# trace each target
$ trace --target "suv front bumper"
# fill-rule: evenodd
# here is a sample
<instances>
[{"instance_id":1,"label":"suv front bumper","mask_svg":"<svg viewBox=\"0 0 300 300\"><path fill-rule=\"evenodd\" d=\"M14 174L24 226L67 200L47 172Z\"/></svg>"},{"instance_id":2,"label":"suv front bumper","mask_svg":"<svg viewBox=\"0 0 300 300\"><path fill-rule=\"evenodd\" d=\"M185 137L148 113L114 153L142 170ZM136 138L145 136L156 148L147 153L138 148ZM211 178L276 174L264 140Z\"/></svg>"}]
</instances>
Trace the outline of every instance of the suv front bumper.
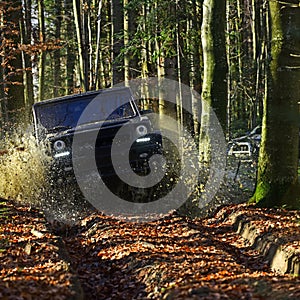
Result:
<instances>
[{"instance_id":1,"label":"suv front bumper","mask_svg":"<svg viewBox=\"0 0 300 300\"><path fill-rule=\"evenodd\" d=\"M120 154L126 159L128 160L132 171L140 175L145 175L150 172L149 159L156 154L162 155L162 137L160 132L153 132L137 139L132 145L129 152L129 157L125 157L121 150ZM76 181L73 165L72 150L70 149L53 155L53 161L51 169L51 177L58 181L66 182ZM111 145L101 145L100 147L96 147L94 153L95 160L98 172L102 178L115 177L119 172L123 173L127 173L130 171L126 169L125 164L117 165L118 172L116 172L111 160ZM76 158L77 169L80 168L80 173L87 177L93 171L89 162L90 158L87 159L83 156Z\"/></svg>"}]
</instances>

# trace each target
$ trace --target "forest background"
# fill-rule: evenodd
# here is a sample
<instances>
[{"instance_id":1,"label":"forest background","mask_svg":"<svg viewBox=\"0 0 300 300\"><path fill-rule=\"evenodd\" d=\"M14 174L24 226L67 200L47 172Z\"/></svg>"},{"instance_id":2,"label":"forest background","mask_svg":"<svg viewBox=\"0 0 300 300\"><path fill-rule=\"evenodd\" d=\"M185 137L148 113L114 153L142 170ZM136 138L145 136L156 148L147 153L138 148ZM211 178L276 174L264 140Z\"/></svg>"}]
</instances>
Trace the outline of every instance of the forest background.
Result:
<instances>
[{"instance_id":1,"label":"forest background","mask_svg":"<svg viewBox=\"0 0 300 300\"><path fill-rule=\"evenodd\" d=\"M214 110L228 140L259 125L263 125L256 190L251 200L265 206L286 205L299 208L298 160L300 81L300 6L298 0L279 1L275 0L177 0L173 2L153 0L16 0L0 2L0 126L1 130L21 122L30 122L31 104L46 99L91 90L111 87L117 83L137 78L147 78L153 76L172 79L189 86L201 94L203 100L208 102ZM189 127L196 139L204 140L201 130L205 121L196 122L200 101L192 98L193 117L188 116L179 108L171 108L161 99L146 101L143 105L161 113L167 113L174 109L179 122Z\"/></svg>"}]
</instances>

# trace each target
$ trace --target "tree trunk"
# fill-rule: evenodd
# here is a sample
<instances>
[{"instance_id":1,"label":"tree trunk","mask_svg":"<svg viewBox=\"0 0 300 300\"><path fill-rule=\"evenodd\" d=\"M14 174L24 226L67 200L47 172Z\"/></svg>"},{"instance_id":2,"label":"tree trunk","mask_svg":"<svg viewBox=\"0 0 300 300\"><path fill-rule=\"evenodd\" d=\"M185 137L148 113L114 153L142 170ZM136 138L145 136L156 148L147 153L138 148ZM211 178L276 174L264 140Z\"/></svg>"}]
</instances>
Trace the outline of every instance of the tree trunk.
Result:
<instances>
[{"instance_id":1,"label":"tree trunk","mask_svg":"<svg viewBox=\"0 0 300 300\"><path fill-rule=\"evenodd\" d=\"M202 95L202 101L203 105L202 109L201 124L199 147L201 159L208 162L210 158L210 143L208 134L208 130L210 126L209 111L209 107L213 108L220 123L225 133L226 127L227 93L227 85L226 81L227 71L227 67L225 43L225 2L217 0L205 0L203 4L203 20L201 32L203 51L204 74L203 78Z\"/></svg>"},{"instance_id":2,"label":"tree trunk","mask_svg":"<svg viewBox=\"0 0 300 300\"><path fill-rule=\"evenodd\" d=\"M300 208L300 201L297 169L298 157L299 119L298 102L300 98L300 91L299 87L300 79L300 8L298 5L299 0L290 0L283 2L277 0L269 2L271 18L271 61L269 66L267 95L264 101L264 109L262 139L259 159L257 183L255 192L250 201L266 207L283 206L290 208Z\"/></svg>"},{"instance_id":3,"label":"tree trunk","mask_svg":"<svg viewBox=\"0 0 300 300\"><path fill-rule=\"evenodd\" d=\"M129 12L127 7L126 7L128 4L128 0L123 0L124 22L123 20L124 28L123 26L124 34L124 47L125 51L124 56L124 74L125 84L127 84L130 79L130 73L129 69L130 59L127 47L128 47L129 41Z\"/></svg>"},{"instance_id":4,"label":"tree trunk","mask_svg":"<svg viewBox=\"0 0 300 300\"><path fill-rule=\"evenodd\" d=\"M65 16L67 20L66 25L66 38L69 42L67 43L66 54L66 76L65 85L66 83L65 94L69 95L73 93L74 91L74 79L75 61L76 57L75 53L75 49L72 46L72 42L74 39L74 28L75 30L74 24L70 21L73 19L72 12L72 0L65 0L64 3L64 10Z\"/></svg>"},{"instance_id":5,"label":"tree trunk","mask_svg":"<svg viewBox=\"0 0 300 300\"><path fill-rule=\"evenodd\" d=\"M57 98L60 94L61 78L61 56L60 49L56 49L53 56L54 60L54 68L53 72L54 82L53 96ZM61 23L62 5L61 0L55 0L55 16L56 14L55 21L55 39L60 41L61 37Z\"/></svg>"},{"instance_id":6,"label":"tree trunk","mask_svg":"<svg viewBox=\"0 0 300 300\"><path fill-rule=\"evenodd\" d=\"M191 88L201 94L201 72L203 64L201 60L202 55L201 46L201 40L198 38L193 38L191 42L192 44L191 61L190 84ZM201 103L199 103L199 99L192 94L192 104L193 118L194 132L196 139L199 139L200 123L200 107ZM200 10L200 4L198 7L196 0L192 0L193 16L191 22L191 26L195 31L196 33L200 32L200 28L198 20L201 17L202 13Z\"/></svg>"},{"instance_id":7,"label":"tree trunk","mask_svg":"<svg viewBox=\"0 0 300 300\"><path fill-rule=\"evenodd\" d=\"M93 59L93 44L94 28L92 24L94 24L94 20L93 18L92 11L91 0L88 0L87 19L87 23L88 39L86 43L87 47L88 58L87 63L88 61L88 69L87 67L88 75L88 89L91 90L93 89L94 76L95 76L94 72Z\"/></svg>"},{"instance_id":8,"label":"tree trunk","mask_svg":"<svg viewBox=\"0 0 300 300\"><path fill-rule=\"evenodd\" d=\"M38 96L38 101L40 101L44 100L45 96L45 71L46 53L41 46L40 54L39 52L38 73L38 85L39 89ZM44 8L44 0L38 0L38 14L39 34L39 41L41 45L42 46L45 41L45 29Z\"/></svg>"},{"instance_id":9,"label":"tree trunk","mask_svg":"<svg viewBox=\"0 0 300 300\"><path fill-rule=\"evenodd\" d=\"M112 23L111 21L112 27L111 31L112 39L112 84L114 85L124 81L124 76L123 65L119 64L121 60L117 59L119 55L124 44L124 40L122 37L124 26L123 21L124 23L123 12L123 1L117 0L112 0L111 5L111 13Z\"/></svg>"},{"instance_id":10,"label":"tree trunk","mask_svg":"<svg viewBox=\"0 0 300 300\"><path fill-rule=\"evenodd\" d=\"M148 43L144 40L146 39L142 39L141 42L141 77L144 79L148 77L149 76L148 63L149 59L148 54ZM146 27L147 17L149 9L149 3L143 3L141 10L142 24L142 31L146 33ZM142 105L143 105L143 109L147 110L148 109L153 107L150 107L149 94L149 92L146 84L142 86L143 91L142 94L144 98Z\"/></svg>"},{"instance_id":11,"label":"tree trunk","mask_svg":"<svg viewBox=\"0 0 300 300\"><path fill-rule=\"evenodd\" d=\"M83 3L82 12L82 30L83 50L84 72L84 79L85 91L86 91L90 90L91 84L92 73L91 68L91 57L92 53L91 38L91 34L90 13L90 0L83 0L82 3Z\"/></svg>"},{"instance_id":12,"label":"tree trunk","mask_svg":"<svg viewBox=\"0 0 300 300\"><path fill-rule=\"evenodd\" d=\"M179 4L179 0L176 0L176 29L176 49L177 63L177 67L178 87L179 89L177 94L176 105L177 120L179 133L183 131L183 112L182 85L182 76L181 55L181 36L180 38L181 29L178 8Z\"/></svg>"},{"instance_id":13,"label":"tree trunk","mask_svg":"<svg viewBox=\"0 0 300 300\"><path fill-rule=\"evenodd\" d=\"M4 77L5 75L6 89L7 87L6 94L7 103L6 107L8 112L9 121L18 123L24 121L24 91L23 80L22 59L21 52L18 47L21 41L20 39L20 35L15 32L20 32L20 25L19 21L22 20L22 12L21 10L22 4L20 0L17 0L10 4L10 10L8 10L4 17L6 24L12 24L13 28L10 28L5 36L6 40L11 40L11 46L6 49L6 66Z\"/></svg>"},{"instance_id":14,"label":"tree trunk","mask_svg":"<svg viewBox=\"0 0 300 300\"><path fill-rule=\"evenodd\" d=\"M34 103L33 82L32 66L30 54L26 51L22 49L22 58L23 76L24 94L24 98L26 113L26 117L25 117L28 121L31 113L31 107ZM21 44L28 46L31 42L32 27L31 22L31 14L32 4L31 0L26 0L22 3L24 3L24 15L20 23L20 28Z\"/></svg>"},{"instance_id":15,"label":"tree trunk","mask_svg":"<svg viewBox=\"0 0 300 300\"><path fill-rule=\"evenodd\" d=\"M81 5L81 1L79 0L73 0L73 10L75 26L76 30L77 42L78 51L79 69L79 76L80 86L83 91L86 91L86 80L85 76L84 55L84 47L83 32L81 22L81 11L80 7Z\"/></svg>"},{"instance_id":16,"label":"tree trunk","mask_svg":"<svg viewBox=\"0 0 300 300\"><path fill-rule=\"evenodd\" d=\"M102 49L100 50L101 44L100 45L101 39L100 40L101 34L101 19L102 5L103 1L101 0L99 0L97 15L97 23L96 42L96 43L95 64L95 73L93 85L94 89L98 89L99 87L99 71L103 71L103 68L101 64L102 62L99 61L100 57L100 52L101 51L102 54Z\"/></svg>"}]
</instances>

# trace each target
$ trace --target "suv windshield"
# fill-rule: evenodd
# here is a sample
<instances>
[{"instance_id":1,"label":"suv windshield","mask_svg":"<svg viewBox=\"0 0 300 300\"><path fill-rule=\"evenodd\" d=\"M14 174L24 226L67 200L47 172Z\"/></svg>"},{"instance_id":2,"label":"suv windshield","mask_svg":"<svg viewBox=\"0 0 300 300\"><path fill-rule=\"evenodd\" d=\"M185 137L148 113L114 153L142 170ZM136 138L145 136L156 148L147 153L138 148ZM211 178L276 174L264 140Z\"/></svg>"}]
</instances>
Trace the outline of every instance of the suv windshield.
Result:
<instances>
[{"instance_id":1,"label":"suv windshield","mask_svg":"<svg viewBox=\"0 0 300 300\"><path fill-rule=\"evenodd\" d=\"M127 93L104 93L106 94L90 95L87 97L77 97L60 101L35 106L37 122L38 123L48 130L58 130L71 128L75 128L81 115L84 110L92 100L96 100L94 107L100 108L93 111L89 120L86 120L87 123L107 120L120 119L131 117L135 117L136 113L133 106L129 100ZM117 108L108 116L109 112L115 107Z\"/></svg>"}]
</instances>

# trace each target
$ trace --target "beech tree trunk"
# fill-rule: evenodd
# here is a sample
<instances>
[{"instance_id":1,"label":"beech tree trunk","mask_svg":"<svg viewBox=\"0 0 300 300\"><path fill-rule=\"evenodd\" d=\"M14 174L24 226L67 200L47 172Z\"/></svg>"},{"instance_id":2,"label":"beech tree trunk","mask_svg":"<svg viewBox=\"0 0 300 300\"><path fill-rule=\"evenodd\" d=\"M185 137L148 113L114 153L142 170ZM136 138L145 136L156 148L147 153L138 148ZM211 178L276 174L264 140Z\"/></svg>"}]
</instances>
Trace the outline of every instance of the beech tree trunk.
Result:
<instances>
[{"instance_id":1,"label":"beech tree trunk","mask_svg":"<svg viewBox=\"0 0 300 300\"><path fill-rule=\"evenodd\" d=\"M38 85L39 89L38 94L38 101L40 101L44 100L45 96L45 70L46 54L45 50L41 49L39 55L38 70L39 74L38 79ZM38 14L39 34L39 41L42 45L45 41L45 27L44 8L44 4L43 0L38 0Z\"/></svg>"},{"instance_id":2,"label":"beech tree trunk","mask_svg":"<svg viewBox=\"0 0 300 300\"><path fill-rule=\"evenodd\" d=\"M297 169L298 165L299 114L298 103L300 96L300 9L298 0L289 0L282 2L278 0L269 1L271 20L271 59L268 71L268 81L267 92L264 102L264 108L262 138L259 159L257 183L255 192L250 201L264 207L285 206L289 208L300 208L300 199Z\"/></svg>"},{"instance_id":3,"label":"beech tree trunk","mask_svg":"<svg viewBox=\"0 0 300 300\"><path fill-rule=\"evenodd\" d=\"M98 6L97 17L97 23L96 40L96 44L95 63L95 74L94 78L93 87L95 89L99 89L100 84L99 83L99 72L103 67L102 68L100 64L103 63L99 61L100 59L100 51L102 52L102 50L100 50L101 45L100 43L101 41L100 37L101 33L101 19L102 5L103 1L101 0L99 0Z\"/></svg>"},{"instance_id":4,"label":"beech tree trunk","mask_svg":"<svg viewBox=\"0 0 300 300\"><path fill-rule=\"evenodd\" d=\"M208 161L210 160L210 143L208 133L207 135L210 124L209 107L213 108L220 123L225 133L226 128L227 94L227 85L226 81L227 77L227 64L225 42L225 31L226 9L224 1L214 0L204 0L203 5L203 21L201 31L204 69L202 91L202 109L199 148L201 160Z\"/></svg>"},{"instance_id":5,"label":"beech tree trunk","mask_svg":"<svg viewBox=\"0 0 300 300\"><path fill-rule=\"evenodd\" d=\"M78 65L79 71L79 76L80 86L83 91L87 91L87 85L85 76L84 55L84 48L83 31L81 23L81 18L82 14L81 13L81 1L79 0L73 0L73 9L74 19L76 30L78 53L79 67Z\"/></svg>"},{"instance_id":6,"label":"beech tree trunk","mask_svg":"<svg viewBox=\"0 0 300 300\"><path fill-rule=\"evenodd\" d=\"M75 36L74 32L75 27L72 21L71 23L72 18L73 20L72 9L72 0L65 0L64 3L64 8L66 19L68 20L66 23L66 39L70 42L67 44L66 53L66 74L65 81L66 85L65 92L66 95L71 94L74 92L74 73L76 56L75 54L75 50L71 42L74 38Z\"/></svg>"}]
</instances>

